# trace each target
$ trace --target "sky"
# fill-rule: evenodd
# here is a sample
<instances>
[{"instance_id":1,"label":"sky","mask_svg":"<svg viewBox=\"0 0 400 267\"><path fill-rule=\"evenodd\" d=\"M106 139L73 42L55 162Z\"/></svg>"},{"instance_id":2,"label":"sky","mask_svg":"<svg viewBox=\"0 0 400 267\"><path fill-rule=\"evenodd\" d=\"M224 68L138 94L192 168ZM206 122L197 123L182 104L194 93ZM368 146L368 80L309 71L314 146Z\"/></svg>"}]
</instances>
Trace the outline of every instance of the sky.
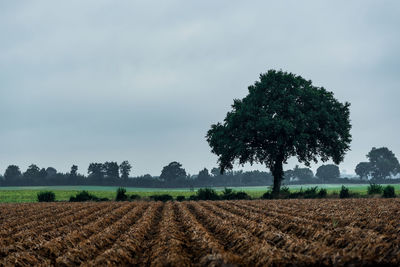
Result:
<instances>
[{"instance_id":1,"label":"sky","mask_svg":"<svg viewBox=\"0 0 400 267\"><path fill-rule=\"evenodd\" d=\"M18 164L23 171L32 163L42 167L54 166L60 172L68 172L72 164L78 165L80 173L86 174L90 162L120 161L129 160L133 166L132 175L159 175L163 166L173 161L180 162L188 173L195 174L204 167L210 168L217 166L217 157L213 154L204 136L212 124L222 121L235 99L246 97L247 87L259 79L259 74L272 69L280 69L297 74L333 92L337 100L350 102L353 141L344 161L339 166L342 172L351 174L358 163L366 160L366 154L374 147L387 147L400 157L400 110L398 103L400 96L400 1L388 1L320 1L185 1L114 1L110 0L66 1L33 1L0 1L0 173L10 164ZM235 165L235 169L266 169L261 165ZM291 158L284 169L293 168L297 161ZM312 166L314 172L321 162Z\"/></svg>"}]
</instances>

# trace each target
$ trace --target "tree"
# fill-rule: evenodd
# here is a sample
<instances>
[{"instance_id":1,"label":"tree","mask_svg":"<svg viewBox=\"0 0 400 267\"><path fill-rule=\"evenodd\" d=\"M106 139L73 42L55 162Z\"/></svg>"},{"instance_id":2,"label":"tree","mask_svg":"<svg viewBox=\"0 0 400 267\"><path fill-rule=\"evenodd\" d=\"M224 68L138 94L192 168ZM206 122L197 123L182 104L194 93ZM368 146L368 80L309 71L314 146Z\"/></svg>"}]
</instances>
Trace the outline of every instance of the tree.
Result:
<instances>
[{"instance_id":1,"label":"tree","mask_svg":"<svg viewBox=\"0 0 400 267\"><path fill-rule=\"evenodd\" d=\"M6 170L4 174L4 178L6 183L11 183L16 182L16 180L20 178L22 174L18 166L14 165L9 165Z\"/></svg>"},{"instance_id":2,"label":"tree","mask_svg":"<svg viewBox=\"0 0 400 267\"><path fill-rule=\"evenodd\" d=\"M117 162L106 162L103 164L103 168L107 178L111 179L115 178L119 178L119 164L118 166Z\"/></svg>"},{"instance_id":3,"label":"tree","mask_svg":"<svg viewBox=\"0 0 400 267\"><path fill-rule=\"evenodd\" d=\"M121 175L121 178L126 179L128 179L132 166L130 164L127 160L123 161L119 166L120 171Z\"/></svg>"},{"instance_id":4,"label":"tree","mask_svg":"<svg viewBox=\"0 0 400 267\"><path fill-rule=\"evenodd\" d=\"M355 169L355 172L360 178L361 179L365 178L368 179L368 177L371 173L372 169L371 168L371 164L368 162L362 162L358 163Z\"/></svg>"},{"instance_id":5,"label":"tree","mask_svg":"<svg viewBox=\"0 0 400 267\"><path fill-rule=\"evenodd\" d=\"M316 176L324 182L336 179L340 177L340 171L338 166L333 164L329 164L325 165L322 165L317 169Z\"/></svg>"},{"instance_id":6,"label":"tree","mask_svg":"<svg viewBox=\"0 0 400 267\"><path fill-rule=\"evenodd\" d=\"M23 175L25 176L23 177L30 178L36 178L40 176L40 169L37 165L33 164L31 164L28 168Z\"/></svg>"},{"instance_id":7,"label":"tree","mask_svg":"<svg viewBox=\"0 0 400 267\"><path fill-rule=\"evenodd\" d=\"M371 170L371 175L376 179L384 179L389 176L394 175L400 172L400 165L398 160L393 152L386 147L377 148L373 147L367 155L369 162Z\"/></svg>"},{"instance_id":8,"label":"tree","mask_svg":"<svg viewBox=\"0 0 400 267\"><path fill-rule=\"evenodd\" d=\"M206 138L214 153L218 156L219 165L222 171L233 168L233 164L236 160L242 165L247 162L265 164L271 171L274 178L273 195L278 196L283 176L283 165L291 156L296 156L299 162L309 166L312 161L318 162L317 156L324 162L332 158L336 165L343 160L345 154L348 150L351 141L349 111L349 103L342 104L334 98L333 94L322 87L314 87L311 82L293 74L281 71L270 70L266 73L260 75L260 81L256 81L254 85L248 86L249 94L241 100L235 99L232 107L232 111L228 112L223 123L213 124L207 134Z\"/></svg>"},{"instance_id":9,"label":"tree","mask_svg":"<svg viewBox=\"0 0 400 267\"><path fill-rule=\"evenodd\" d=\"M160 179L165 181L168 182L173 182L177 180L186 178L186 173L185 169L182 168L182 164L181 164L178 162L174 161L167 165L168 166L163 167L160 177Z\"/></svg>"},{"instance_id":10,"label":"tree","mask_svg":"<svg viewBox=\"0 0 400 267\"><path fill-rule=\"evenodd\" d=\"M89 177L98 182L102 181L102 180L104 177L105 172L104 171L104 167L102 163L90 163L89 168L88 166L88 171Z\"/></svg>"},{"instance_id":11,"label":"tree","mask_svg":"<svg viewBox=\"0 0 400 267\"><path fill-rule=\"evenodd\" d=\"M78 167L77 165L73 165L71 166L70 175L72 177L76 177L77 175Z\"/></svg>"},{"instance_id":12,"label":"tree","mask_svg":"<svg viewBox=\"0 0 400 267\"><path fill-rule=\"evenodd\" d=\"M211 174L210 176L209 172L207 168L202 169L204 170L199 171L197 179L201 184L206 184L210 182Z\"/></svg>"},{"instance_id":13,"label":"tree","mask_svg":"<svg viewBox=\"0 0 400 267\"><path fill-rule=\"evenodd\" d=\"M311 169L309 168L300 168L297 164L293 170L289 170L284 173L285 177L286 178L293 179L297 178L299 181L303 182L307 182L313 179L314 175Z\"/></svg>"},{"instance_id":14,"label":"tree","mask_svg":"<svg viewBox=\"0 0 400 267\"><path fill-rule=\"evenodd\" d=\"M52 167L48 167L46 170L47 176L52 177L50 176L55 176L57 174L57 170L56 169Z\"/></svg>"}]
</instances>

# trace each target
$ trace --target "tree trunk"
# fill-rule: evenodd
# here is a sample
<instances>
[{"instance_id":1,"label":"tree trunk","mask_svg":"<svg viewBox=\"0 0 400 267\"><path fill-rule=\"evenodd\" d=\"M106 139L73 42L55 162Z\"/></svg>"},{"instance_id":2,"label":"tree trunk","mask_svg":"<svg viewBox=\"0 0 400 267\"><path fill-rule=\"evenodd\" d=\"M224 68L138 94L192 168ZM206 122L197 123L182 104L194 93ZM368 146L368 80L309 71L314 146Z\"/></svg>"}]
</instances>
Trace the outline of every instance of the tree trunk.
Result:
<instances>
[{"instance_id":1,"label":"tree trunk","mask_svg":"<svg viewBox=\"0 0 400 267\"><path fill-rule=\"evenodd\" d=\"M275 198L279 197L280 190L282 179L283 181L283 160L279 159L277 159L273 165L271 169L272 174L274 178L273 190L272 191L273 198Z\"/></svg>"}]
</instances>

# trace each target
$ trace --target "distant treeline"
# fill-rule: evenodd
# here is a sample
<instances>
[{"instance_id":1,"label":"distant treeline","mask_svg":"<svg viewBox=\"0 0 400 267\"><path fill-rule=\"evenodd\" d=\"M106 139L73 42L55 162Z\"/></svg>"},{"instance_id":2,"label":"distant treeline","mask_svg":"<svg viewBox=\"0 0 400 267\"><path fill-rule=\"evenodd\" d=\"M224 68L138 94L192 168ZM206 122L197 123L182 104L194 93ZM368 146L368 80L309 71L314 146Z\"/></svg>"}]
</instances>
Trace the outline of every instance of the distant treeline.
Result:
<instances>
[{"instance_id":1,"label":"distant treeline","mask_svg":"<svg viewBox=\"0 0 400 267\"><path fill-rule=\"evenodd\" d=\"M187 174L185 170L179 162L172 162L162 169L160 176L152 176L148 174L141 176L133 177L129 175L132 169L131 164L127 161L123 161L120 165L116 162L94 163L90 164L86 176L78 173L78 166L73 165L69 173L60 173L54 167L40 168L34 164L30 165L26 171L22 173L19 167L15 165L8 166L3 176L0 176L0 186L46 186L69 185L93 185L158 188L193 187L223 187L246 186L269 186L273 184L273 178L270 172L256 171L227 171L222 175L219 168L214 168L210 171L205 168L194 175ZM357 183L370 181L382 183L400 183L400 179L387 179L387 177L370 177L362 176L358 179L340 178L340 174L338 166L331 164L319 166L315 175L311 169L297 166L293 169L284 172L284 184L314 184L337 183Z\"/></svg>"}]
</instances>

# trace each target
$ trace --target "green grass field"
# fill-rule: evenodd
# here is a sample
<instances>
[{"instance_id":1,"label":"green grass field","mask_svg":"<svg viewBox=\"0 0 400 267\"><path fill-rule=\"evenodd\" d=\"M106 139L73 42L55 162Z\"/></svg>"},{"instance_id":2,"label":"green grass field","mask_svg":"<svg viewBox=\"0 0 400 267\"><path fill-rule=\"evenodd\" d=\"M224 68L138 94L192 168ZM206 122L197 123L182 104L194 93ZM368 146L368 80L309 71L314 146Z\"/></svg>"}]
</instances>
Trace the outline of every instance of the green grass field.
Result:
<instances>
[{"instance_id":1,"label":"green grass field","mask_svg":"<svg viewBox=\"0 0 400 267\"><path fill-rule=\"evenodd\" d=\"M0 203L9 202L14 202L18 203L23 202L37 202L37 193L43 191L51 191L55 192L57 202L58 201L68 201L70 197L76 195L78 191L86 190L98 197L111 199L115 198L115 194L117 187L107 186L42 186L38 187L0 187ZM174 188L170 189L160 188L132 188L127 187L127 195L137 194L143 197L148 197L152 195L168 194L174 197L181 195L188 197L194 194L197 189L192 190L189 188ZM311 187L317 186L320 188L326 188L329 194L340 191L341 184L336 184L316 185L311 184L307 185L295 185L289 186L291 191L297 191L301 188L305 189ZM249 194L252 198L259 198L267 191L268 187L264 186L256 186L254 187L234 187L233 189L237 191L244 191ZM351 191L366 196L368 184L353 184L351 185L346 185ZM397 195L400 191L400 184L394 185ZM222 191L224 188L215 187L216 191Z\"/></svg>"}]
</instances>

